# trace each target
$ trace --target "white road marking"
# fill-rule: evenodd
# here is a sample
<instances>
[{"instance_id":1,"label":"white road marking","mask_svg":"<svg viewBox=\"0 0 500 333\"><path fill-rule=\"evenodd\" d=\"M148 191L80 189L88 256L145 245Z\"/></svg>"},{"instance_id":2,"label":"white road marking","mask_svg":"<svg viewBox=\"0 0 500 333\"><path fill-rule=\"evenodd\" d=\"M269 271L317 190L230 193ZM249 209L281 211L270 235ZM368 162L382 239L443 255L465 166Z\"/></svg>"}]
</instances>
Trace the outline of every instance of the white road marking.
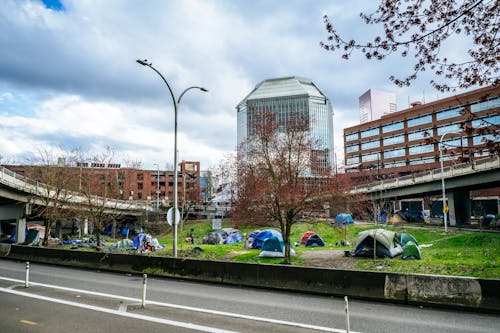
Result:
<instances>
[{"instance_id":1,"label":"white road marking","mask_svg":"<svg viewBox=\"0 0 500 333\"><path fill-rule=\"evenodd\" d=\"M199 331L215 333L237 333L237 332L205 326L182 322L159 318L121 311L74 302L43 296L5 288L0 288L0 292L3 292L36 299L82 308L115 315L137 319L174 326L186 328Z\"/></svg>"},{"instance_id":2,"label":"white road marking","mask_svg":"<svg viewBox=\"0 0 500 333\"><path fill-rule=\"evenodd\" d=\"M328 332L341 333L345 333L347 330L327 327L280 320L254 316L227 312L179 305L178 304L166 303L149 300L148 299L147 304L155 305L198 312L230 317L264 322L283 325ZM50 288L74 292L84 293L97 296L119 299L140 304L141 299L111 294L89 291L39 283L30 281L30 285ZM24 280L12 279L13 278L0 277L0 280L4 280L19 283L24 283ZM350 330L353 333L362 333L356 331Z\"/></svg>"}]
</instances>

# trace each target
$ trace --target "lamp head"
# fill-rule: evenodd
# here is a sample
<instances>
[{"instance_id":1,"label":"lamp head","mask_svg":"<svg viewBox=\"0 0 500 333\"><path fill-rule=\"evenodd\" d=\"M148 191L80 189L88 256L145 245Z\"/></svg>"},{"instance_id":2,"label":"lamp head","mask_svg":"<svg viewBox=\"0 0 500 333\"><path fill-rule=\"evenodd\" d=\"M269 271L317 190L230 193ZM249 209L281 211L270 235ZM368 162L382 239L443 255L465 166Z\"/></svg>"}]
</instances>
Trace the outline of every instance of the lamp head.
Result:
<instances>
[{"instance_id":1,"label":"lamp head","mask_svg":"<svg viewBox=\"0 0 500 333\"><path fill-rule=\"evenodd\" d=\"M200 86L200 90L204 92L208 92L208 89L201 87Z\"/></svg>"},{"instance_id":2,"label":"lamp head","mask_svg":"<svg viewBox=\"0 0 500 333\"><path fill-rule=\"evenodd\" d=\"M141 60L142 59L138 59L137 61L136 59L136 62L144 66L147 66L152 65L146 61L148 60L147 59Z\"/></svg>"}]
</instances>

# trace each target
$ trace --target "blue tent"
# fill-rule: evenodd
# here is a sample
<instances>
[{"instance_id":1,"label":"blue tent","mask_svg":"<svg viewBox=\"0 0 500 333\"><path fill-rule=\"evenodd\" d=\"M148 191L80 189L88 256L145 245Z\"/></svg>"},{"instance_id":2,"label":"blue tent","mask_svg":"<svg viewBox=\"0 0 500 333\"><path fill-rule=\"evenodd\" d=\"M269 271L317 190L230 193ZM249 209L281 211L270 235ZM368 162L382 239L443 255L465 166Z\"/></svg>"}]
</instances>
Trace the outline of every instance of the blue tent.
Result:
<instances>
[{"instance_id":1,"label":"blue tent","mask_svg":"<svg viewBox=\"0 0 500 333\"><path fill-rule=\"evenodd\" d=\"M240 232L236 229L232 229L228 234L227 238L224 240L224 244L229 244L242 242L243 240L243 238Z\"/></svg>"},{"instance_id":2,"label":"blue tent","mask_svg":"<svg viewBox=\"0 0 500 333\"><path fill-rule=\"evenodd\" d=\"M281 233L273 229L265 229L267 230L259 231L255 231L251 233L248 237L253 239L252 244L251 242L251 247L255 249L261 248L263 243L265 240L274 236L281 240L283 243L283 239Z\"/></svg>"},{"instance_id":3,"label":"blue tent","mask_svg":"<svg viewBox=\"0 0 500 333\"><path fill-rule=\"evenodd\" d=\"M338 225L346 226L346 225L354 223L351 215L349 214L343 213L341 213L337 215L335 219L335 224Z\"/></svg>"}]
</instances>

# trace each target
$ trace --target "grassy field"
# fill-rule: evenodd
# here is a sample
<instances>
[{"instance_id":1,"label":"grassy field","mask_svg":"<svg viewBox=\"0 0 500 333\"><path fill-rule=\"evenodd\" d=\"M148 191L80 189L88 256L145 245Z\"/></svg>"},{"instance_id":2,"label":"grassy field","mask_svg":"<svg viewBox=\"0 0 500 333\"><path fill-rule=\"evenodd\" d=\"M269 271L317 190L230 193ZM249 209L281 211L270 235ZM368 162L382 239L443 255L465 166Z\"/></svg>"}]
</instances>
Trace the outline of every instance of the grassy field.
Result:
<instances>
[{"instance_id":1,"label":"grassy field","mask_svg":"<svg viewBox=\"0 0 500 333\"><path fill-rule=\"evenodd\" d=\"M422 260L402 260L400 256L390 259L351 258L354 269L397 272L480 277L487 278L500 278L500 233L472 232L449 229L447 234L441 229L420 228L415 226L382 226L384 228L400 232L409 232L415 237L420 245L425 245L421 248ZM211 231L211 223L207 221L201 222L190 222L179 229L178 244L178 256L183 257L195 257L207 259L222 259L243 262L279 264L283 260L276 258L258 258L259 250L248 250L243 248L243 243L227 245L209 245L201 244L202 237ZM361 231L373 228L373 225L355 224L344 228L331 226L327 223L299 223L293 226L291 238L292 242L300 242L301 235L305 232L310 230L318 233L324 240L327 246L318 248L293 247L297 255L292 258L292 265L306 265L306 261L300 257L305 251L332 250L346 250L355 248L357 234ZM165 249L160 250L156 254L172 255L172 234L156 236L161 244L166 245ZM264 230L268 227L255 227L239 226L241 233L247 235L256 229ZM195 244L188 244L184 240L191 228L194 229ZM346 246L335 245L342 239L346 240L352 245ZM202 249L202 253L196 254L192 251L195 246ZM226 221L222 227L232 227L230 221Z\"/></svg>"}]
</instances>

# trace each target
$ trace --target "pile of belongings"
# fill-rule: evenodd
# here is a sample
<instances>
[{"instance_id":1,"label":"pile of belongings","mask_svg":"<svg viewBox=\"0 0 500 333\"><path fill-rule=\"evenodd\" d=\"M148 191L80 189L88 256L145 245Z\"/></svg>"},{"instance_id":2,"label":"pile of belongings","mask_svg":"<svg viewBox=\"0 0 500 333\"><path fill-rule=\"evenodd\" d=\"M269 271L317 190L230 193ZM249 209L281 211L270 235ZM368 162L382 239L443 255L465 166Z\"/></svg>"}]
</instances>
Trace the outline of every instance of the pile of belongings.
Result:
<instances>
[{"instance_id":1,"label":"pile of belongings","mask_svg":"<svg viewBox=\"0 0 500 333\"><path fill-rule=\"evenodd\" d=\"M219 244L229 244L241 242L243 241L243 237L238 229L227 228L216 230L211 232L202 238L202 244L210 244L214 245Z\"/></svg>"},{"instance_id":2,"label":"pile of belongings","mask_svg":"<svg viewBox=\"0 0 500 333\"><path fill-rule=\"evenodd\" d=\"M349 214L343 213L339 213L335 218L335 220L329 224L333 225L331 226L346 226L350 224L353 224L354 222L351 215Z\"/></svg>"},{"instance_id":3,"label":"pile of belongings","mask_svg":"<svg viewBox=\"0 0 500 333\"><path fill-rule=\"evenodd\" d=\"M323 240L319 235L312 231L306 231L302 236L300 242L300 244L306 247L320 247L325 246L325 244Z\"/></svg>"},{"instance_id":4,"label":"pile of belongings","mask_svg":"<svg viewBox=\"0 0 500 333\"><path fill-rule=\"evenodd\" d=\"M410 234L408 233L398 233L397 235L399 242L401 245L403 249L402 255L402 259L406 260L409 259L421 259L421 255L417 240Z\"/></svg>"},{"instance_id":5,"label":"pile of belongings","mask_svg":"<svg viewBox=\"0 0 500 333\"><path fill-rule=\"evenodd\" d=\"M283 258L285 250L283 239L281 233L273 229L267 229L262 231L258 230L253 231L247 238L245 244L245 248L261 249L259 257ZM295 251L292 249L290 249L290 255L295 255Z\"/></svg>"},{"instance_id":6,"label":"pile of belongings","mask_svg":"<svg viewBox=\"0 0 500 333\"><path fill-rule=\"evenodd\" d=\"M154 251L158 249L164 248L164 245L160 244L159 243L157 239L152 237L151 235L143 233L139 233L133 240L133 247L139 252L150 252Z\"/></svg>"},{"instance_id":7,"label":"pile of belongings","mask_svg":"<svg viewBox=\"0 0 500 333\"><path fill-rule=\"evenodd\" d=\"M110 251L117 250L127 251L128 250L136 250L136 249L132 240L128 239L122 239L113 245L108 248Z\"/></svg>"}]
</instances>

